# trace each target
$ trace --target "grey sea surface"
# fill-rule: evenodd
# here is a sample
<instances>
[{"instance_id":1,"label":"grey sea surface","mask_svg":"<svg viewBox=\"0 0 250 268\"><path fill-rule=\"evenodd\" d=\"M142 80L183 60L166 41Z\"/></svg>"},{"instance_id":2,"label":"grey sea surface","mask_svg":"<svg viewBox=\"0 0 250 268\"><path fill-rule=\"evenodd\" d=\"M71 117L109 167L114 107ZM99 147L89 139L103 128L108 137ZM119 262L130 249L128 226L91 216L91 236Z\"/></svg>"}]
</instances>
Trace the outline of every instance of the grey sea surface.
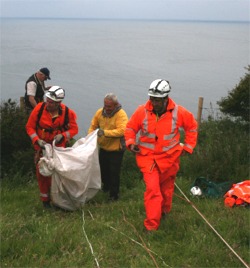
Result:
<instances>
[{"instance_id":1,"label":"grey sea surface","mask_svg":"<svg viewBox=\"0 0 250 268\"><path fill-rule=\"evenodd\" d=\"M78 137L86 136L92 117L97 109L103 106L103 98L106 93L111 92L116 93L128 116L131 116L134 110L148 99L147 93L150 83L154 80L160 78L168 80L172 88L170 95L176 103L185 107L197 115L199 96L204 98L203 118L217 111L216 102L227 95L229 90L235 87L247 71L243 68L249 65L249 23L162 21L108 20L47 19L1 19L1 100L4 101L10 98L19 101L20 96L24 96L24 86L28 77L42 67L48 67L51 72L51 80L47 81L45 85L58 85L66 89L65 104L76 111L80 129Z\"/></svg>"}]
</instances>

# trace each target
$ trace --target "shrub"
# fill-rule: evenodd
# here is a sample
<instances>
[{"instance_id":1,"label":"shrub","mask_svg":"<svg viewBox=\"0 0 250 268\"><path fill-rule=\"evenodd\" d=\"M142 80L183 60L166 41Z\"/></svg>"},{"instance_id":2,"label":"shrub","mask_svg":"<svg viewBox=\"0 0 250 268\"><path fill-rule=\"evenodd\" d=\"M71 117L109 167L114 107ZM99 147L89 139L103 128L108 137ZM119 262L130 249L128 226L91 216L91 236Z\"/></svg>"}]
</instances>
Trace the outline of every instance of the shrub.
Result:
<instances>
[{"instance_id":1,"label":"shrub","mask_svg":"<svg viewBox=\"0 0 250 268\"><path fill-rule=\"evenodd\" d=\"M200 176L205 177L213 181L221 182L226 181L231 181L238 182L249 178L249 136L248 127L244 124L240 122L227 119L215 120L209 120L201 123L199 130L198 143L192 156L188 157L181 157L181 172L183 176L190 177L194 179Z\"/></svg>"},{"instance_id":2,"label":"shrub","mask_svg":"<svg viewBox=\"0 0 250 268\"><path fill-rule=\"evenodd\" d=\"M227 97L224 97L219 101L216 103L219 105L220 111L226 114L240 119L246 122L250 122L250 97L249 99L250 93L250 66L246 67L248 68L244 68L249 72L245 74L244 78L241 78L239 84L235 86L235 88L230 91L229 92Z\"/></svg>"},{"instance_id":3,"label":"shrub","mask_svg":"<svg viewBox=\"0 0 250 268\"><path fill-rule=\"evenodd\" d=\"M24 111L18 106L16 102L10 99L6 102L2 102L0 107L1 115L0 121L1 131L1 176L4 177L8 172L8 174L17 172L25 174L25 173L30 171L34 168L33 157L33 150L31 145L31 141L26 133L25 127L28 117L25 111Z\"/></svg>"}]
</instances>

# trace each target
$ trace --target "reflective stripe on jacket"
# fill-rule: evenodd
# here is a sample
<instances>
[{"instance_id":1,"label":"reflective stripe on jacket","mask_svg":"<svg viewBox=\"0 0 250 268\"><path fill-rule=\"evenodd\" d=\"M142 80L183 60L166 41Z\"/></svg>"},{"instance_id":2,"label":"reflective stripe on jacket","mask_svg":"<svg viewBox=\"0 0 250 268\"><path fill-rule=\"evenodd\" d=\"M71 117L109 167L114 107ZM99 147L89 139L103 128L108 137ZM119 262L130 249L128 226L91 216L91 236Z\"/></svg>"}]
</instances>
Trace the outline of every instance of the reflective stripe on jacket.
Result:
<instances>
[{"instance_id":1,"label":"reflective stripe on jacket","mask_svg":"<svg viewBox=\"0 0 250 268\"><path fill-rule=\"evenodd\" d=\"M183 107L176 104L170 97L168 101L167 111L158 118L156 114L153 111L153 107L150 101L143 105L139 106L130 119L127 125L125 133L126 146L128 147L132 144L138 144L140 149L140 153L136 155L138 165L142 171L149 171L155 161L163 173L169 166L173 162L177 159L183 149L191 154L196 145L197 135L197 123L193 115ZM184 130L185 134L184 144L183 148L180 144L180 127ZM137 143L136 136L139 131L139 139ZM180 153L173 153L177 151L180 151ZM174 160L171 156L175 155Z\"/></svg>"},{"instance_id":2,"label":"reflective stripe on jacket","mask_svg":"<svg viewBox=\"0 0 250 268\"><path fill-rule=\"evenodd\" d=\"M240 205L244 203L245 202L249 204L250 204L250 180L248 180L235 184L233 184L232 188L224 195L225 199L224 202L226 206L228 206L232 207L235 205Z\"/></svg>"},{"instance_id":3,"label":"reflective stripe on jacket","mask_svg":"<svg viewBox=\"0 0 250 268\"><path fill-rule=\"evenodd\" d=\"M32 111L26 125L26 130L32 141L36 150L40 148L37 144L35 144L38 139L42 139L48 143L52 144L53 140L56 135L61 133L64 137L63 142L57 146L65 147L66 142L78 133L78 126L76 120L76 115L74 111L68 108L68 113L69 121L67 129L63 128L65 116L66 106L61 103L58 115L56 118L52 118L51 114L47 111L46 106L41 115L39 122L40 128L37 124L38 118L38 114L43 103L38 103Z\"/></svg>"},{"instance_id":4,"label":"reflective stripe on jacket","mask_svg":"<svg viewBox=\"0 0 250 268\"><path fill-rule=\"evenodd\" d=\"M103 149L107 151L118 151L123 149L122 147L121 139L124 138L124 133L128 119L126 112L122 109L121 109L115 113L112 117L107 117L102 115L103 108L99 108L101 109L98 109L93 118L91 122L90 129L89 127L88 133L90 133L98 128L103 129L104 131L104 136L98 138L98 145Z\"/></svg>"}]
</instances>

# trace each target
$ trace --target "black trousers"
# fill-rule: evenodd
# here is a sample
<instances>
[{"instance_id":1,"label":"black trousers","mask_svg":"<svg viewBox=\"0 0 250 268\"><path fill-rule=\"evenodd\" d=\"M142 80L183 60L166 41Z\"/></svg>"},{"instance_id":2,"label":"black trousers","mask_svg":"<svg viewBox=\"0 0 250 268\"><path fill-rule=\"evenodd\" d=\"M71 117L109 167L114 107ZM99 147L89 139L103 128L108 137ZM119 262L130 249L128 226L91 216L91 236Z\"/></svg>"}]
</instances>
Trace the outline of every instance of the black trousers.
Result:
<instances>
[{"instance_id":1,"label":"black trousers","mask_svg":"<svg viewBox=\"0 0 250 268\"><path fill-rule=\"evenodd\" d=\"M110 198L114 199L118 199L119 195L120 181L120 174L123 156L124 155L124 151L108 151L101 149L100 148L99 155L99 160L101 172L101 177L103 185L103 190L110 193Z\"/></svg>"}]
</instances>

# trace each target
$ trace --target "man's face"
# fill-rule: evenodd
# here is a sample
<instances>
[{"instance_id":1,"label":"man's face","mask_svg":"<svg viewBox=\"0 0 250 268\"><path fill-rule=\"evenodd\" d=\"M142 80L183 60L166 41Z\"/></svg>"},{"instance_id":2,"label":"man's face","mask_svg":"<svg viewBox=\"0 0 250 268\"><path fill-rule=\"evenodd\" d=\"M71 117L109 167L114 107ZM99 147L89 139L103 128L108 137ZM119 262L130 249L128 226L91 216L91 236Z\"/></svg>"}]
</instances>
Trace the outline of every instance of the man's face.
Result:
<instances>
[{"instance_id":1,"label":"man's face","mask_svg":"<svg viewBox=\"0 0 250 268\"><path fill-rule=\"evenodd\" d=\"M60 102L56 102L47 97L46 100L46 107L49 112L53 112L57 110L60 104Z\"/></svg>"},{"instance_id":2,"label":"man's face","mask_svg":"<svg viewBox=\"0 0 250 268\"><path fill-rule=\"evenodd\" d=\"M112 100L106 99L104 101L104 108L107 114L109 115L113 112L116 107L116 105Z\"/></svg>"},{"instance_id":3,"label":"man's face","mask_svg":"<svg viewBox=\"0 0 250 268\"><path fill-rule=\"evenodd\" d=\"M46 75L41 72L38 72L38 79L43 82L44 80L45 82L48 78Z\"/></svg>"},{"instance_id":4,"label":"man's face","mask_svg":"<svg viewBox=\"0 0 250 268\"><path fill-rule=\"evenodd\" d=\"M160 98L154 97L150 97L150 100L152 104L153 108L153 110L157 113L163 113L165 111L167 102L167 98Z\"/></svg>"}]
</instances>

